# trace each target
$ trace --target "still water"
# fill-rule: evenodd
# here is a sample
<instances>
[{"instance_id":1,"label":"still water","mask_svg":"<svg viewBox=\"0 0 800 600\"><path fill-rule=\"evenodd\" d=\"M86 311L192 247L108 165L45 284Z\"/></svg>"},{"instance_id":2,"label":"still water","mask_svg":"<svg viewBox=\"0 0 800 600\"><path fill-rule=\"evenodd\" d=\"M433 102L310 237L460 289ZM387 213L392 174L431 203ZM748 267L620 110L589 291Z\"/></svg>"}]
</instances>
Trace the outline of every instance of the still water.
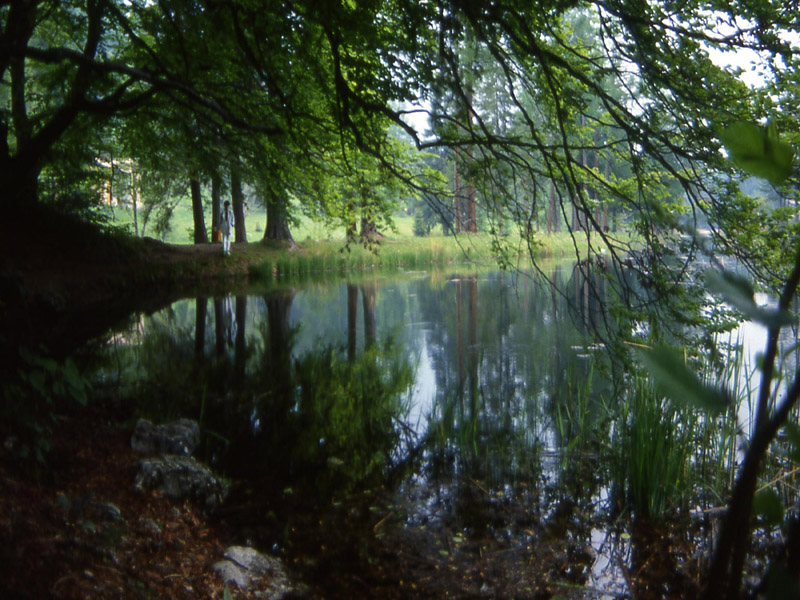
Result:
<instances>
[{"instance_id":1,"label":"still water","mask_svg":"<svg viewBox=\"0 0 800 600\"><path fill-rule=\"evenodd\" d=\"M232 481L232 492L219 517L240 541L286 557L322 589L355 587L376 569L375 555L393 572L386 586L420 585L455 565L463 575L462 595L533 597L540 593L610 598L630 593L626 573L635 559L628 529L615 526L614 410L598 300L604 292L603 274L589 281L570 263L551 265L553 285L516 273L416 273L275 285L216 297L185 298L149 315L132 315L129 324L112 335L94 387L113 389L136 402L136 414L160 423L183 416L200 421L204 440L197 456Z\"/></svg>"}]
</instances>

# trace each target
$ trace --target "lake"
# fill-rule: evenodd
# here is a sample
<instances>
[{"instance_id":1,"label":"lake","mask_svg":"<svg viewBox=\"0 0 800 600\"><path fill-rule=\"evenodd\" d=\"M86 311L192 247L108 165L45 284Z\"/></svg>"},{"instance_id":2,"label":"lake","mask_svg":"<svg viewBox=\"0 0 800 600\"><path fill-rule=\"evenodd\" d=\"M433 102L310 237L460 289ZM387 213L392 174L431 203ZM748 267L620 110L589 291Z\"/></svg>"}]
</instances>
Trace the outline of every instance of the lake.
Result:
<instances>
[{"instance_id":1,"label":"lake","mask_svg":"<svg viewBox=\"0 0 800 600\"><path fill-rule=\"evenodd\" d=\"M198 456L231 481L231 495L215 517L236 539L283 557L326 597L411 597L447 594L456 597L619 597L631 594L680 594L699 572L726 482L724 469L735 462L736 426L710 429L704 416L666 404L648 388L614 372L605 343L608 314L601 308L609 293L604 275L564 261L546 265L553 284L524 274L464 271L407 273L285 282L233 291L223 296L181 299L151 314L136 314L106 338L93 380L94 389L130 398L138 415L161 423L185 416L199 421L203 434ZM669 450L648 447L649 440L672 439Z\"/></svg>"}]
</instances>

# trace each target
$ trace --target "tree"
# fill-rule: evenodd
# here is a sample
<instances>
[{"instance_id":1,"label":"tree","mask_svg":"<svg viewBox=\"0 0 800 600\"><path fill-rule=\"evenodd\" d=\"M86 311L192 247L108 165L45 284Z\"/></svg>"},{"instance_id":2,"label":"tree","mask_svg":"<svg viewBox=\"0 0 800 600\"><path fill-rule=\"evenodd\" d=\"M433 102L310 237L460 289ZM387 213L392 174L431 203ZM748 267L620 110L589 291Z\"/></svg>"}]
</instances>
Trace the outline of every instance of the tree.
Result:
<instances>
[{"instance_id":1,"label":"tree","mask_svg":"<svg viewBox=\"0 0 800 600\"><path fill-rule=\"evenodd\" d=\"M209 242L205 223L200 182L195 172L190 179L190 184L194 230L193 239L195 244L205 243Z\"/></svg>"},{"instance_id":2,"label":"tree","mask_svg":"<svg viewBox=\"0 0 800 600\"><path fill-rule=\"evenodd\" d=\"M230 176L232 207L234 212L235 228L235 243L246 243L247 241L245 222L244 203L241 174L238 157L234 157L230 169Z\"/></svg>"}]
</instances>

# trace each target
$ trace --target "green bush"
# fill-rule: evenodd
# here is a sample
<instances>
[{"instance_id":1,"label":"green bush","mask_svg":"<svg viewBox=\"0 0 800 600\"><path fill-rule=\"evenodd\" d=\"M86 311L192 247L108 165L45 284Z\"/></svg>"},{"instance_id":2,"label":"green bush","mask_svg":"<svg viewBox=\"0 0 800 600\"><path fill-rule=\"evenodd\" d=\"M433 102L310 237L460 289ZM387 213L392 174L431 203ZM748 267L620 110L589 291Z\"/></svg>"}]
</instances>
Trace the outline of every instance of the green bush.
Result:
<instances>
[{"instance_id":1,"label":"green bush","mask_svg":"<svg viewBox=\"0 0 800 600\"><path fill-rule=\"evenodd\" d=\"M11 454L23 460L34 459L42 463L52 447L53 427L57 420L57 408L61 402L76 402L84 407L87 403L88 383L80 374L74 362L69 358L62 362L46 356L45 350L34 352L21 347L19 351L20 366L15 376L4 382L1 389L0 415L3 423L3 441Z\"/></svg>"}]
</instances>

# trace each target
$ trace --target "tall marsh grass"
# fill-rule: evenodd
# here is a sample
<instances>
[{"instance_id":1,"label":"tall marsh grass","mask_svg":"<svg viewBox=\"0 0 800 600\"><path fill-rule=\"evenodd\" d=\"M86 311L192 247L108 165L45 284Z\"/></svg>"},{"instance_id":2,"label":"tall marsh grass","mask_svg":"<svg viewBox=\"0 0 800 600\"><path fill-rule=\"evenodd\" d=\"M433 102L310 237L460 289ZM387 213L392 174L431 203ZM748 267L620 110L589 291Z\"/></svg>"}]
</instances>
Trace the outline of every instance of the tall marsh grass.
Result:
<instances>
[{"instance_id":1,"label":"tall marsh grass","mask_svg":"<svg viewBox=\"0 0 800 600\"><path fill-rule=\"evenodd\" d=\"M728 411L716 416L690 406L670 401L663 397L646 377L633 380L630 390L620 400L620 409L615 421L611 452L616 456L612 474L615 487L624 507L630 509L639 516L660 517L674 510L685 510L690 503L706 509L725 506L741 459L743 435L747 427L747 416L753 413L758 370L747 362L741 346L738 342L725 348L725 358L721 369L707 364L700 365L705 379L715 387L724 387L730 401ZM766 478L781 470L770 471L768 465L765 469Z\"/></svg>"},{"instance_id":2,"label":"tall marsh grass","mask_svg":"<svg viewBox=\"0 0 800 600\"><path fill-rule=\"evenodd\" d=\"M381 268L413 270L422 270L434 265L460 264L489 265L496 264L488 239L470 238L467 242L450 237L432 237L403 240L383 240L375 253L356 244L345 248L342 242L334 241L305 242L301 249L291 251L278 249L265 251L265 259L251 267L251 275L264 279L274 279L309 274L319 274L327 272L345 272Z\"/></svg>"},{"instance_id":3,"label":"tall marsh grass","mask_svg":"<svg viewBox=\"0 0 800 600\"><path fill-rule=\"evenodd\" d=\"M616 460L613 468L615 485L623 506L632 510L637 516L645 518L657 518L665 515L671 510L679 510L686 507L691 493L691 483L687 478L687 467L690 457L695 450L695 434L698 418L694 411L686 407L678 406L666 399L656 391L652 383L645 379L636 379L626 395L621 398L621 408L615 428L612 446L616 452Z\"/></svg>"}]
</instances>

